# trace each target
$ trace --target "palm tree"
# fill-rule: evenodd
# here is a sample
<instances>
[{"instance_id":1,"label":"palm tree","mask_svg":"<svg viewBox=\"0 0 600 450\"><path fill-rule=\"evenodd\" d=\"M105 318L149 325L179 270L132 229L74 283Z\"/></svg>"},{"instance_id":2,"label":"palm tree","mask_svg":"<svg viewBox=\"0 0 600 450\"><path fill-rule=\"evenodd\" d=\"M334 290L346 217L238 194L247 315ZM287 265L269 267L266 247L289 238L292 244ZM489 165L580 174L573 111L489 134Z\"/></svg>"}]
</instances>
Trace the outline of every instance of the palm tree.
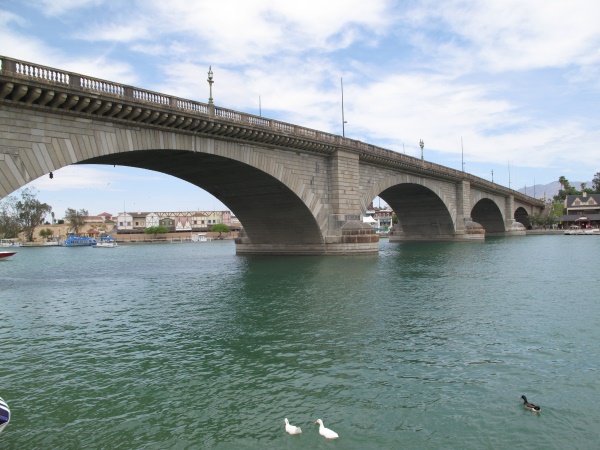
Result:
<instances>
[{"instance_id":1,"label":"palm tree","mask_svg":"<svg viewBox=\"0 0 600 450\"><path fill-rule=\"evenodd\" d=\"M597 172L594 177L593 181L592 182L592 186L595 191L595 192L600 194L600 172Z\"/></svg>"},{"instance_id":2,"label":"palm tree","mask_svg":"<svg viewBox=\"0 0 600 450\"><path fill-rule=\"evenodd\" d=\"M562 189L565 190L569 187L569 182L564 176L560 176L558 181L561 185Z\"/></svg>"}]
</instances>

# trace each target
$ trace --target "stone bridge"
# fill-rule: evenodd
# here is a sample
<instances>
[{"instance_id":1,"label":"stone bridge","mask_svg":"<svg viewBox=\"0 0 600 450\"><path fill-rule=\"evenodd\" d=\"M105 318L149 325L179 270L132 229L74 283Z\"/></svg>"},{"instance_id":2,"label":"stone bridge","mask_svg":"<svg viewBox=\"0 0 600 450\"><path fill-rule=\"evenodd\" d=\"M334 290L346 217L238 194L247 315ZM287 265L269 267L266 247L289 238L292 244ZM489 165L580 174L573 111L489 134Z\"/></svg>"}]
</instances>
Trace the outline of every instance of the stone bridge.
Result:
<instances>
[{"instance_id":1,"label":"stone bridge","mask_svg":"<svg viewBox=\"0 0 600 450\"><path fill-rule=\"evenodd\" d=\"M37 178L70 164L102 164L127 166L162 172L192 183L217 197L239 218L244 228L236 242L237 254L357 254L378 252L378 237L371 227L361 222L361 218L374 198L379 195L396 213L400 222L390 230L390 241L439 240L483 240L486 235L524 235L527 215L542 212L543 202L469 174L354 140L286 123L48 67L0 56L0 199Z\"/></svg>"}]
</instances>

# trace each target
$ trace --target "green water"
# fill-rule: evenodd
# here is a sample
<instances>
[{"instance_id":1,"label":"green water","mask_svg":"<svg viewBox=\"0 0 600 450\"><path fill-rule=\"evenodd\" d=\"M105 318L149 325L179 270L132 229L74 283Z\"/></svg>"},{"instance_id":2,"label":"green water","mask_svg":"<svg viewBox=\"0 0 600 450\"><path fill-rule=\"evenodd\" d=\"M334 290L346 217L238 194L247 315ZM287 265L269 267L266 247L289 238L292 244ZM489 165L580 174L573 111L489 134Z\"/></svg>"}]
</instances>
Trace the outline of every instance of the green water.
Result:
<instances>
[{"instance_id":1,"label":"green water","mask_svg":"<svg viewBox=\"0 0 600 450\"><path fill-rule=\"evenodd\" d=\"M0 449L266 449L344 448L365 449L598 448L600 415L599 353L600 321L598 262L600 238L593 236L536 236L490 239L484 244L447 243L391 244L382 239L379 255L352 257L236 257L233 242L122 246L116 249L66 248L20 249L15 257L0 263L0 394L10 405L13 419L0 436ZM313 421L320 418L341 436L337 441L324 441ZM525 410L519 398L523 394L543 408L540 415ZM301 436L288 436L284 431L284 416L304 430Z\"/></svg>"}]
</instances>

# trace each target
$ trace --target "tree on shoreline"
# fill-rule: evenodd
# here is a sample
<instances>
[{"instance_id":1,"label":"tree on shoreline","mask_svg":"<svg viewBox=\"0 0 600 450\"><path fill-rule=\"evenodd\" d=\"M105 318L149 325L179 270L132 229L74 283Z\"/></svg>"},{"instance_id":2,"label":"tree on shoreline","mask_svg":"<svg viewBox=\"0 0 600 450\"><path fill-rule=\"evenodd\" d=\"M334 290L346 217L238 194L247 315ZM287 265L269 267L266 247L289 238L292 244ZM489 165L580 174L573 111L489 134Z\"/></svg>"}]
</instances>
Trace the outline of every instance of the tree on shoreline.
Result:
<instances>
[{"instance_id":1,"label":"tree on shoreline","mask_svg":"<svg viewBox=\"0 0 600 450\"><path fill-rule=\"evenodd\" d=\"M169 231L166 227L162 226L155 226L153 227L149 227L144 230L145 235L146 234L150 234L154 236L154 238L156 238L158 234L165 234L169 232Z\"/></svg>"},{"instance_id":2,"label":"tree on shoreline","mask_svg":"<svg viewBox=\"0 0 600 450\"><path fill-rule=\"evenodd\" d=\"M583 193L592 194L600 194L600 172L597 172L594 177L592 184L592 188L587 188L585 183L581 183L580 188L582 190L578 190L574 187L570 185L568 180L563 176L559 177L558 181L563 189L560 189L558 194L553 197L553 201L557 203L565 201L568 195L583 195Z\"/></svg>"},{"instance_id":3,"label":"tree on shoreline","mask_svg":"<svg viewBox=\"0 0 600 450\"><path fill-rule=\"evenodd\" d=\"M78 211L72 208L68 208L65 213L64 219L69 226L69 231L73 231L75 235L79 234L80 229L82 229L85 224L85 219L89 214L86 209L81 209Z\"/></svg>"},{"instance_id":4,"label":"tree on shoreline","mask_svg":"<svg viewBox=\"0 0 600 450\"><path fill-rule=\"evenodd\" d=\"M47 228L39 231L39 233L38 233L41 238L45 240L53 236L53 232L51 229Z\"/></svg>"},{"instance_id":5,"label":"tree on shoreline","mask_svg":"<svg viewBox=\"0 0 600 450\"><path fill-rule=\"evenodd\" d=\"M594 177L592 181L592 188L594 189L595 193L600 194L600 172L597 172Z\"/></svg>"},{"instance_id":6,"label":"tree on shoreline","mask_svg":"<svg viewBox=\"0 0 600 450\"><path fill-rule=\"evenodd\" d=\"M228 233L230 232L230 228L227 225L223 224L215 224L217 225L213 225L210 229L211 232L218 232L219 234L218 239L223 239L222 234L223 232Z\"/></svg>"},{"instance_id":7,"label":"tree on shoreline","mask_svg":"<svg viewBox=\"0 0 600 450\"><path fill-rule=\"evenodd\" d=\"M9 239L16 238L21 230L21 224L19 223L16 205L18 199L8 196L0 202L0 238L5 238Z\"/></svg>"},{"instance_id":8,"label":"tree on shoreline","mask_svg":"<svg viewBox=\"0 0 600 450\"><path fill-rule=\"evenodd\" d=\"M51 212L52 208L48 204L38 201L35 193L32 189L28 188L22 191L21 196L21 200L16 203L16 207L19 221L22 229L28 242L33 241L33 235L36 226L42 223L45 216Z\"/></svg>"}]
</instances>

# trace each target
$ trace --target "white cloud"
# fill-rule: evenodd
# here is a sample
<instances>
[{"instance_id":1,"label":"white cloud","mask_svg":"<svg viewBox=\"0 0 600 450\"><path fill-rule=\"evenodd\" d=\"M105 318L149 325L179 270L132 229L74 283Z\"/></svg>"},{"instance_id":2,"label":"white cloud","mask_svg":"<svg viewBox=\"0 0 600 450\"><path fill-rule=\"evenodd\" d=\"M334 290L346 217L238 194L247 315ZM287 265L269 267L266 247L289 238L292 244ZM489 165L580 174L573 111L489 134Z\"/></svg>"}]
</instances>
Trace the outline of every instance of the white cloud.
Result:
<instances>
[{"instance_id":1,"label":"white cloud","mask_svg":"<svg viewBox=\"0 0 600 450\"><path fill-rule=\"evenodd\" d=\"M28 3L36 6L45 14L49 16L58 16L73 12L75 10L80 9L84 9L91 6L97 6L107 2L104 0L29 0Z\"/></svg>"},{"instance_id":2,"label":"white cloud","mask_svg":"<svg viewBox=\"0 0 600 450\"><path fill-rule=\"evenodd\" d=\"M258 96L265 116L341 135L341 100L339 78L344 76L346 136L397 150L419 156L418 140L424 138L428 150L452 156L460 152L460 136L465 136L465 157L474 162L502 163L511 160L515 166L556 167L569 165L566 149L600 167L595 144L598 137L597 125L581 117L593 117L594 111L567 111L546 100L557 98L558 89L566 104L577 102L576 97L589 92L591 105L598 96L600 64L600 4L592 1L553 2L505 0L455 0L400 3L383 0L368 2L355 0L287 2L273 0L173 1L148 0L123 3L65 0L56 2L30 3L52 18L45 26L61 24L60 39L53 40L38 30L39 24L16 8L0 13L0 40L4 54L58 68L206 102L208 98L207 70L210 64L215 74L214 97L217 106L258 113ZM552 69L554 78L549 77L542 69Z\"/></svg>"},{"instance_id":3,"label":"white cloud","mask_svg":"<svg viewBox=\"0 0 600 450\"><path fill-rule=\"evenodd\" d=\"M148 41L164 41L159 47L150 44L150 48L167 50L173 47L179 48L180 52L194 55L204 54L203 58L223 64L248 64L277 54L296 54L308 51L321 53L347 47L361 39L382 33L390 24L387 3L382 0L367 2L357 0L324 2L312 0L294 3L271 0L230 0L219 2L203 2L146 0L137 4L136 13L119 16L109 23L99 21L88 25L79 33L79 37L94 41L99 40L135 43L136 48L144 48Z\"/></svg>"},{"instance_id":4,"label":"white cloud","mask_svg":"<svg viewBox=\"0 0 600 450\"><path fill-rule=\"evenodd\" d=\"M507 0L491 0L483 2L472 0L457 0L442 2L425 1L409 13L408 18L424 28L424 33L433 33L434 40L449 36L445 50L450 58L456 57L467 64L469 69L474 69L483 64L483 69L496 72L556 67L561 68L576 65L597 64L600 60L600 29L597 24L600 19L600 3L594 0L577 0L566 2ZM443 58L444 52L437 55Z\"/></svg>"}]
</instances>

